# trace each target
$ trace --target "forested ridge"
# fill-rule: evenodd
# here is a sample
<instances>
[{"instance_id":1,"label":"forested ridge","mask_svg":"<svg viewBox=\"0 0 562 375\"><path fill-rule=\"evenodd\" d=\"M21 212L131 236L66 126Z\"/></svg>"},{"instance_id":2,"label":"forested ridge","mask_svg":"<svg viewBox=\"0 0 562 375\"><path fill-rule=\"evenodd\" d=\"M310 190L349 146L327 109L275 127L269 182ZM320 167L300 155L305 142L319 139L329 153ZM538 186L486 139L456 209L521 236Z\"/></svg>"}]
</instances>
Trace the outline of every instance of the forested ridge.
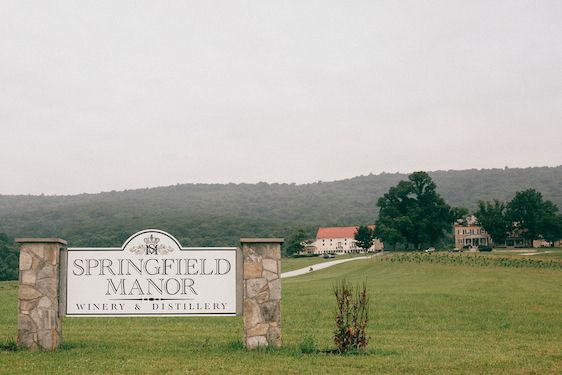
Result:
<instances>
[{"instance_id":1,"label":"forested ridge","mask_svg":"<svg viewBox=\"0 0 562 375\"><path fill-rule=\"evenodd\" d=\"M165 187L67 196L16 196L0 195L0 233L5 233L11 238L21 236L56 236L68 240L70 246L120 246L127 237L140 229L155 228L165 230L176 236L184 246L237 245L239 237L265 236L287 237L297 228L303 228L312 236L318 226L337 225L356 225L373 223L377 217L376 200L400 181L407 179L407 174L383 173L330 182L319 182L301 185L291 184L183 184ZM542 193L546 198L562 208L562 166L547 167L428 172L437 186L437 190L448 204L475 210L479 200L510 200L517 191L533 188Z\"/></svg>"}]
</instances>

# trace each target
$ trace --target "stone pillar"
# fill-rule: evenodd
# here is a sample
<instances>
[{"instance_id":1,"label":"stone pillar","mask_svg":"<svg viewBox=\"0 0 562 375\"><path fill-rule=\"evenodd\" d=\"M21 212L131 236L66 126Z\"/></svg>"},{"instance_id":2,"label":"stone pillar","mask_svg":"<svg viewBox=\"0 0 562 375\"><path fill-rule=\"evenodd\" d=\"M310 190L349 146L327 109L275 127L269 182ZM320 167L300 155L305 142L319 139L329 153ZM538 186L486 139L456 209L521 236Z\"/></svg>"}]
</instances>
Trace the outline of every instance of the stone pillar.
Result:
<instances>
[{"instance_id":1,"label":"stone pillar","mask_svg":"<svg viewBox=\"0 0 562 375\"><path fill-rule=\"evenodd\" d=\"M276 347L281 347L281 272L280 265L281 245L285 240L276 238L242 238L241 243L244 265L244 343L247 348L252 349L269 346Z\"/></svg>"},{"instance_id":2,"label":"stone pillar","mask_svg":"<svg viewBox=\"0 0 562 375\"><path fill-rule=\"evenodd\" d=\"M62 325L59 313L59 275L60 269L59 258L61 251L67 244L65 240L54 238L19 238L15 240L20 244L19 279L18 335L17 340L18 345L33 350L54 350L59 346L62 336Z\"/></svg>"}]
</instances>

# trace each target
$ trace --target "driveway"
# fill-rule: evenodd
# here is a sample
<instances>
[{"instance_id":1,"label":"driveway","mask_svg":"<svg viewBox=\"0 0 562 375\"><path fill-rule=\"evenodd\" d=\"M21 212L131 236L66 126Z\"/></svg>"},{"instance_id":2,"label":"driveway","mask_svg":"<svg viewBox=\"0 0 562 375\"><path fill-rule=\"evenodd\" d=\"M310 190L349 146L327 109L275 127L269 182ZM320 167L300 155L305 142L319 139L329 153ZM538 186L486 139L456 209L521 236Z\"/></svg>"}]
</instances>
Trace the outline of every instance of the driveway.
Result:
<instances>
[{"instance_id":1,"label":"driveway","mask_svg":"<svg viewBox=\"0 0 562 375\"><path fill-rule=\"evenodd\" d=\"M380 252L373 255L343 259L320 263L295 270L282 273L280 278L286 278L303 275L312 272L330 267L335 265L353 261L365 259L369 259L376 256L381 256L384 252Z\"/></svg>"}]
</instances>

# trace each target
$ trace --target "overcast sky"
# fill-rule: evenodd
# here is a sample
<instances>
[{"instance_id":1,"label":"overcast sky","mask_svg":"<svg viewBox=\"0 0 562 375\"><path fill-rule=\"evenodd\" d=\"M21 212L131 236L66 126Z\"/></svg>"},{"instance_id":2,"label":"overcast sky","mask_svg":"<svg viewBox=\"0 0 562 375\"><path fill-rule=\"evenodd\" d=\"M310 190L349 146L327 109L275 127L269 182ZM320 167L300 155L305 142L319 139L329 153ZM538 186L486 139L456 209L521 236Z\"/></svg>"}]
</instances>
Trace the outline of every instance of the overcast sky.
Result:
<instances>
[{"instance_id":1,"label":"overcast sky","mask_svg":"<svg viewBox=\"0 0 562 375\"><path fill-rule=\"evenodd\" d=\"M395 1L98 1L0 1L0 194L62 194L106 191L194 182L307 182L336 180L363 174L401 171L561 165L562 157L562 1Z\"/></svg>"}]
</instances>

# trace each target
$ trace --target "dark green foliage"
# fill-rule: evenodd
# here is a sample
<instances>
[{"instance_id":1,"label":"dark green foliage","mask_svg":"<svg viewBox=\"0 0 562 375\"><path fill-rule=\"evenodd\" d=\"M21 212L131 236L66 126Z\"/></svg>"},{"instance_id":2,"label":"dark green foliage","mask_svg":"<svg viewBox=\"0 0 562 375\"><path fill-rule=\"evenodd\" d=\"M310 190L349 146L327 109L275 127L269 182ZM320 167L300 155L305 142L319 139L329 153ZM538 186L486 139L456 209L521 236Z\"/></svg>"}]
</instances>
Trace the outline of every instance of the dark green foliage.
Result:
<instances>
[{"instance_id":1,"label":"dark green foliage","mask_svg":"<svg viewBox=\"0 0 562 375\"><path fill-rule=\"evenodd\" d=\"M303 244L309 237L308 233L303 229L301 228L294 231L286 242L284 247L285 251L285 255L291 256L298 254L303 250L304 246Z\"/></svg>"},{"instance_id":2,"label":"dark green foliage","mask_svg":"<svg viewBox=\"0 0 562 375\"><path fill-rule=\"evenodd\" d=\"M515 197L508 203L506 211L507 220L513 225L512 230L525 239L530 242L539 238L543 238L549 241L554 241L562 238L562 221L561 217L558 213L558 207L550 201L544 200L542 194L534 189L529 189L516 193Z\"/></svg>"},{"instance_id":3,"label":"dark green foliage","mask_svg":"<svg viewBox=\"0 0 562 375\"><path fill-rule=\"evenodd\" d=\"M18 280L18 275L19 253L15 244L13 240L9 239L7 235L0 233L0 281L11 280Z\"/></svg>"},{"instance_id":4,"label":"dark green foliage","mask_svg":"<svg viewBox=\"0 0 562 375\"><path fill-rule=\"evenodd\" d=\"M348 226L372 222L377 216L377 199L402 180L407 178L406 174L384 173L331 182L320 182L302 185L288 184L188 184L165 187L69 196L0 196L0 231L11 237L60 237L68 240L70 246L121 246L127 237L139 230L151 227L168 231L179 239L184 246L237 246L240 237L260 237L267 236L289 238L294 228L304 228L311 238L318 227L337 225ZM503 169L430 172L430 176L439 188L439 193L449 204L475 209L478 201L496 199L507 201L518 191L532 186L543 193L545 198L562 206L562 167L550 168ZM401 240L398 232L383 227L388 246Z\"/></svg>"},{"instance_id":5,"label":"dark green foliage","mask_svg":"<svg viewBox=\"0 0 562 375\"><path fill-rule=\"evenodd\" d=\"M408 245L413 245L414 249L420 249L424 244L433 246L444 237L444 232L450 228L456 216L466 211L458 208L452 210L436 191L436 185L426 172L415 172L409 176L407 181L401 181L395 186L390 188L388 193L378 199L379 213L379 218L376 223L377 227L376 235L384 241L393 245L397 243Z\"/></svg>"},{"instance_id":6,"label":"dark green foliage","mask_svg":"<svg viewBox=\"0 0 562 375\"><path fill-rule=\"evenodd\" d=\"M366 251L371 248L373 244L375 239L375 235L374 231L367 226L359 226L356 233L354 238L358 247Z\"/></svg>"},{"instance_id":7,"label":"dark green foliage","mask_svg":"<svg viewBox=\"0 0 562 375\"><path fill-rule=\"evenodd\" d=\"M493 203L480 201L478 203L478 210L474 213L479 223L489 234L495 244L503 244L511 226L505 215L506 205L498 200L494 200Z\"/></svg>"},{"instance_id":8,"label":"dark green foliage","mask_svg":"<svg viewBox=\"0 0 562 375\"><path fill-rule=\"evenodd\" d=\"M450 212L450 216L453 222L464 219L469 214L469 210L467 208L461 207L451 207Z\"/></svg>"},{"instance_id":9,"label":"dark green foliage","mask_svg":"<svg viewBox=\"0 0 562 375\"><path fill-rule=\"evenodd\" d=\"M355 288L344 280L334 287L334 292L337 306L336 311L336 329L334 333L334 341L339 353L346 353L351 350L358 350L366 348L368 341L366 327L368 322L369 300L367 293L366 283L364 282L361 288L356 286Z\"/></svg>"},{"instance_id":10,"label":"dark green foliage","mask_svg":"<svg viewBox=\"0 0 562 375\"><path fill-rule=\"evenodd\" d=\"M0 342L0 351L7 352L15 352L21 350L21 349L17 344L15 341L6 341L4 342Z\"/></svg>"}]
</instances>

